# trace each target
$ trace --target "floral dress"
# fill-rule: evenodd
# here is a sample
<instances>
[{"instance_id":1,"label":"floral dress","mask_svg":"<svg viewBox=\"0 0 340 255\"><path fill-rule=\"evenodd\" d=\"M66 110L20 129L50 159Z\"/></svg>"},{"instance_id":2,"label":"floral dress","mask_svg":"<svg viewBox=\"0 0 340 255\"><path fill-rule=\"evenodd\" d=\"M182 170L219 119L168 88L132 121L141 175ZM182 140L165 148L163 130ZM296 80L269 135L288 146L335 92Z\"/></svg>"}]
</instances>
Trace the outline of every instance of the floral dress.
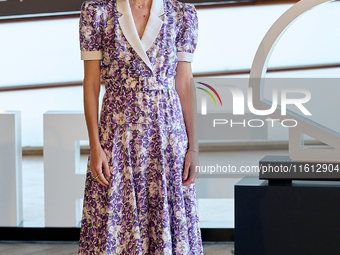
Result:
<instances>
[{"instance_id":1,"label":"floral dress","mask_svg":"<svg viewBox=\"0 0 340 255\"><path fill-rule=\"evenodd\" d=\"M80 38L81 56L83 60L101 60L101 77L105 84L105 93L102 104L99 125L100 143L106 154L112 174L108 189L95 181L88 165L85 184L84 201L79 248L79 254L117 254L122 255L145 254L166 255L175 254L182 255L203 253L197 206L195 184L188 186L182 186L182 173L184 166L184 160L188 147L188 139L179 97L174 86L174 79L177 61L192 61L197 42L197 14L193 5L180 3L175 0L153 0L148 21L143 36L139 38L133 19L128 0L99 0L83 2L80 19Z\"/></svg>"}]
</instances>

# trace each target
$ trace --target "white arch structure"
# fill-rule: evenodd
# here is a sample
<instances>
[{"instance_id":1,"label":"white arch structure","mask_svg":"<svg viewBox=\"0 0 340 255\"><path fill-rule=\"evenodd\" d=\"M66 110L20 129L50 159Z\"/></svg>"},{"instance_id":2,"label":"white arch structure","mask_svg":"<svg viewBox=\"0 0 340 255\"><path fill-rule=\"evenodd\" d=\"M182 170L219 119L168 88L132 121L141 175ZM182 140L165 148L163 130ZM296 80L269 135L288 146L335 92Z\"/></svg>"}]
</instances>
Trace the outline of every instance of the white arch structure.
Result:
<instances>
[{"instance_id":1,"label":"white arch structure","mask_svg":"<svg viewBox=\"0 0 340 255\"><path fill-rule=\"evenodd\" d=\"M287 110L287 114L285 118L297 120L298 126L289 128L289 156L294 161L321 162L340 162L340 133L337 132L303 116ZM251 68L249 86L253 92L253 103L256 109L268 109L271 105L268 100L264 99L264 78L267 70L267 66L272 53L277 43L288 28L299 18L305 13L313 8L325 3L335 1L333 0L301 0L286 11L271 27L263 39L257 51ZM302 133L308 135L330 146L304 146ZM269 118L282 120L280 109L277 108L272 114L268 115Z\"/></svg>"}]
</instances>

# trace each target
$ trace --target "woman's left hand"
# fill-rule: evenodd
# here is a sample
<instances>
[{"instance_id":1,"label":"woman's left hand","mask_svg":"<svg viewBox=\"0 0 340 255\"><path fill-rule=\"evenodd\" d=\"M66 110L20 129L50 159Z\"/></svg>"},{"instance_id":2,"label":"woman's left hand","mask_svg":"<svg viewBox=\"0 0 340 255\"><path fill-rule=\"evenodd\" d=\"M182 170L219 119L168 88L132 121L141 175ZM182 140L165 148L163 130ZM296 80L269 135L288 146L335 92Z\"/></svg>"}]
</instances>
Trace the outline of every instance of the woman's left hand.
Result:
<instances>
[{"instance_id":1,"label":"woman's left hand","mask_svg":"<svg viewBox=\"0 0 340 255\"><path fill-rule=\"evenodd\" d=\"M199 171L196 171L196 166L199 166L199 157L197 152L187 150L185 158L184 166L184 170L182 175L183 181L183 186L187 186L193 184L198 178Z\"/></svg>"}]
</instances>

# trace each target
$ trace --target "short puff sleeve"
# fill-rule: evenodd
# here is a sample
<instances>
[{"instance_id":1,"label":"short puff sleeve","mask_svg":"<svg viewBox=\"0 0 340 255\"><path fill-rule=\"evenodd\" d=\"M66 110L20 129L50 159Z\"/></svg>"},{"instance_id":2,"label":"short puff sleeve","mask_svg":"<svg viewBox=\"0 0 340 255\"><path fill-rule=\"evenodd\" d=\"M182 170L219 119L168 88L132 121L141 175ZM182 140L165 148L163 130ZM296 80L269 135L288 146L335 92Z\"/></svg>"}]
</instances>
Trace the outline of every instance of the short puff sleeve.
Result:
<instances>
[{"instance_id":1,"label":"short puff sleeve","mask_svg":"<svg viewBox=\"0 0 340 255\"><path fill-rule=\"evenodd\" d=\"M177 55L178 61L182 61L191 62L193 61L194 52L196 48L198 36L198 21L197 12L193 4L184 3L183 5L180 25L179 32L177 35L176 40Z\"/></svg>"},{"instance_id":2,"label":"short puff sleeve","mask_svg":"<svg viewBox=\"0 0 340 255\"><path fill-rule=\"evenodd\" d=\"M87 1L82 4L79 25L79 36L80 40L81 60L101 60L103 57L102 50L102 46L101 23L101 12L97 4L93 1Z\"/></svg>"}]
</instances>

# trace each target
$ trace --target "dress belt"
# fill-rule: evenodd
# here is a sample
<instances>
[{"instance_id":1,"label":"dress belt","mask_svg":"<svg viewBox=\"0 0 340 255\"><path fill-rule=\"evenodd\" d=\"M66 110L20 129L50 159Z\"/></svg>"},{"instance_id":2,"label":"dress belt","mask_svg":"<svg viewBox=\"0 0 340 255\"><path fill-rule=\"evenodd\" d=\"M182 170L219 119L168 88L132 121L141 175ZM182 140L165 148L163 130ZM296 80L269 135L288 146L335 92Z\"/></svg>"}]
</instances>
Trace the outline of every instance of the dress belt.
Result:
<instances>
[{"instance_id":1,"label":"dress belt","mask_svg":"<svg viewBox=\"0 0 340 255\"><path fill-rule=\"evenodd\" d=\"M106 90L112 92L119 91L123 90L124 92L133 91L139 91L162 90L175 90L174 77L145 77L139 76L141 77L132 77L125 79L115 79L105 80Z\"/></svg>"}]
</instances>

